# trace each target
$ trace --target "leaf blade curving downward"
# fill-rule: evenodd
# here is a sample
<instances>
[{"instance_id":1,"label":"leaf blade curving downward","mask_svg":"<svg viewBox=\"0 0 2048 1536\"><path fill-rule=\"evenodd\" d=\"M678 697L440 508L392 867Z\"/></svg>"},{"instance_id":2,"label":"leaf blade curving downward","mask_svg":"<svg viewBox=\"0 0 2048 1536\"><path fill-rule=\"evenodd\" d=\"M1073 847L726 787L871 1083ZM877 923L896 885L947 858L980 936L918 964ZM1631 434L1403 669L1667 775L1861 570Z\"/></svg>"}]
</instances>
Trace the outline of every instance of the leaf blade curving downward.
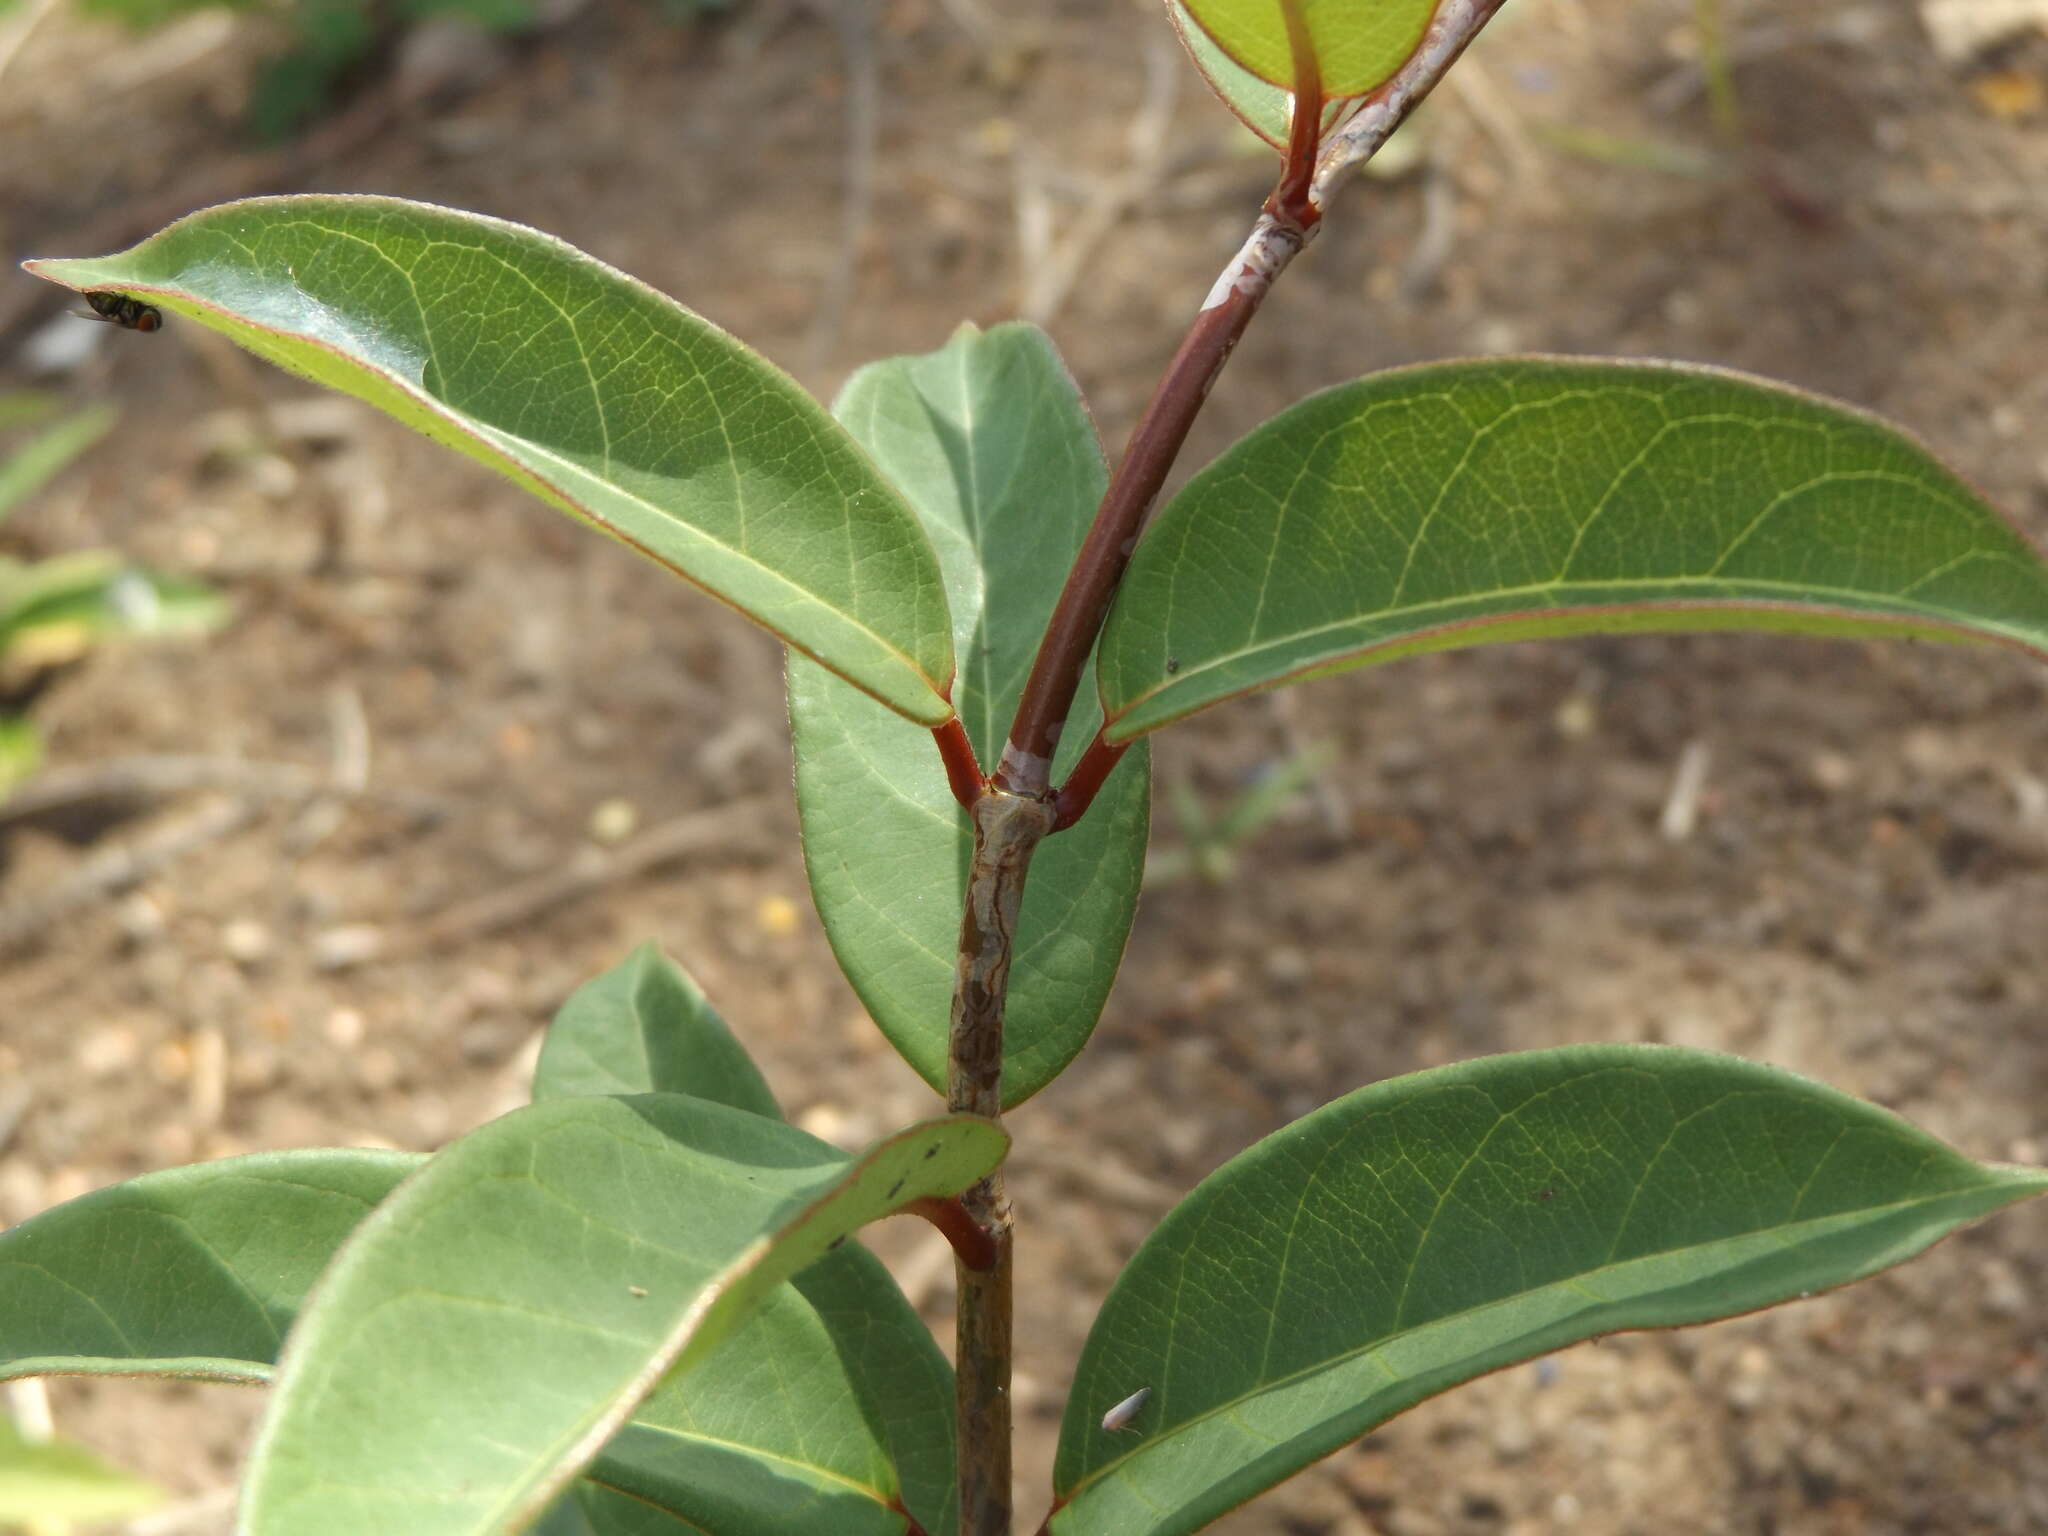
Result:
<instances>
[{"instance_id":1,"label":"leaf blade curving downward","mask_svg":"<svg viewBox=\"0 0 2048 1536\"><path fill-rule=\"evenodd\" d=\"M543 1511L665 1377L682 1384L778 1286L858 1227L926 1196L953 1194L996 1165L1007 1140L991 1123L960 1115L909 1128L853 1160L789 1127L745 1111L679 1095L561 1098L516 1111L446 1148L354 1233L293 1333L245 1483L241 1529L252 1536L403 1530L414 1536L516 1531Z\"/></svg>"},{"instance_id":2,"label":"leaf blade curving downward","mask_svg":"<svg viewBox=\"0 0 2048 1536\"><path fill-rule=\"evenodd\" d=\"M1241 692L1433 649L1569 634L1738 628L1821 634L1991 639L2048 656L2048 565L2011 523L1906 435L1857 411L1742 375L1670 365L1553 358L1437 364L1376 375L1311 396L1224 451L1164 509L1141 543L1105 631L1097 670L1113 740L1126 740Z\"/></svg>"},{"instance_id":3,"label":"leaf blade curving downward","mask_svg":"<svg viewBox=\"0 0 2048 1536\"><path fill-rule=\"evenodd\" d=\"M423 1160L413 1153L321 1149L241 1156L148 1174L58 1205L0 1235L0 1380L37 1374L156 1375L256 1383L268 1382L278 1347L314 1282L346 1235Z\"/></svg>"},{"instance_id":4,"label":"leaf blade curving downward","mask_svg":"<svg viewBox=\"0 0 2048 1536\"><path fill-rule=\"evenodd\" d=\"M1424 1398L1498 1367L1614 1329L1672 1326L1738 1314L1847 1282L1904 1260L1967 1221L2048 1190L2048 1172L1976 1163L1879 1108L1772 1068L1678 1047L1568 1047L1481 1059L1380 1083L1327 1105L1230 1161L1171 1212L1119 1277L1085 1345L1061 1430L1052 1536L1171 1536L1192 1531ZM1099 1416L1140 1386L1151 1390L1133 1435L1104 1432Z\"/></svg>"},{"instance_id":5,"label":"leaf blade curving downward","mask_svg":"<svg viewBox=\"0 0 2048 1536\"><path fill-rule=\"evenodd\" d=\"M950 633L934 557L908 508L816 403L770 363L692 312L562 242L502 220L395 199L327 195L253 199L197 212L116 257L29 262L33 273L83 291L126 290L217 330L278 365L362 399L493 469L692 581L906 716L931 726L949 719Z\"/></svg>"}]
</instances>

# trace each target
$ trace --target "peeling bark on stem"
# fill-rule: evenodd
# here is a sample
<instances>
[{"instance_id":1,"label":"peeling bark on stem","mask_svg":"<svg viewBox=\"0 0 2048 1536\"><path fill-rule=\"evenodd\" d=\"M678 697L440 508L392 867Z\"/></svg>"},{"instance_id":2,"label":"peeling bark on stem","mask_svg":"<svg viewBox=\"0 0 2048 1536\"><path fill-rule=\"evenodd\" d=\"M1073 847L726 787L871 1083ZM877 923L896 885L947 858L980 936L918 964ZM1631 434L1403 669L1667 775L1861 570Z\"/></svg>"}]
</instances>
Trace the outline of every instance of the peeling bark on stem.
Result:
<instances>
[{"instance_id":1,"label":"peeling bark on stem","mask_svg":"<svg viewBox=\"0 0 2048 1536\"><path fill-rule=\"evenodd\" d=\"M1053 823L1052 805L1042 800L993 791L969 807L976 833L958 948L949 1048L948 1107L993 1118L1000 1115L1004 1009L1018 915L1032 854ZM989 1241L988 1264L970 1264L956 1244L956 1397L961 1536L1010 1536L1011 1516L1012 1219L1000 1171L966 1191L960 1204Z\"/></svg>"},{"instance_id":2,"label":"peeling bark on stem","mask_svg":"<svg viewBox=\"0 0 2048 1536\"><path fill-rule=\"evenodd\" d=\"M1368 95L1362 107L1323 141L1307 194L1319 209L1326 209L1337 182L1375 155L1507 0L1440 0L1419 46L1395 74Z\"/></svg>"}]
</instances>

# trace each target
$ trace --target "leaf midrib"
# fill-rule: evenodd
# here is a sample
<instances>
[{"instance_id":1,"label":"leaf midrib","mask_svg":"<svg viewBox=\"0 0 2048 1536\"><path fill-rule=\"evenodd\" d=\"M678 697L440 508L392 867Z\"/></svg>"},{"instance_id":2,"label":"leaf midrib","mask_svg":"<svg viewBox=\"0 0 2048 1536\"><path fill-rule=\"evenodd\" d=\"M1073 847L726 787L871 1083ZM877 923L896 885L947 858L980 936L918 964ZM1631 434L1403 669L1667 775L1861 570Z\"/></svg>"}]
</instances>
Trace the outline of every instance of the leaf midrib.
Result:
<instances>
[{"instance_id":1,"label":"leaf midrib","mask_svg":"<svg viewBox=\"0 0 2048 1536\"><path fill-rule=\"evenodd\" d=\"M1639 589L1653 586L1739 588L1786 594L1803 600L1786 604L1789 610L1813 609L1815 618L1824 618L1823 603L1833 603L1835 613L1886 615L1884 604L1912 611L1892 618L1924 619L1940 629L1964 629L1964 625L1952 610L1938 608L1901 596L1838 586L1778 581L1765 578L1690 575L1556 580L1487 589L1411 605L1375 609L1239 647L1191 665L1183 663L1175 673L1128 700L1108 720L1113 725L1145 703L1182 688L1207 673L1345 629L1467 607L1472 604L1566 590ZM2039 651L2045 642L2022 626L1972 615L1969 624L2010 636ZM1480 615L1487 619L1581 612L1576 604L1554 603L1546 606ZM1989 549L1973 551L1916 580L1916 585L1970 558L2012 563L2012 556ZM1701 606L1736 608L1751 606L1754 600L1736 593L1707 598ZM1628 605L1632 609L1655 612L1665 601L1653 597ZM1413 638L1428 627L1419 624L1408 634L1383 637L1390 640Z\"/></svg>"}]
</instances>

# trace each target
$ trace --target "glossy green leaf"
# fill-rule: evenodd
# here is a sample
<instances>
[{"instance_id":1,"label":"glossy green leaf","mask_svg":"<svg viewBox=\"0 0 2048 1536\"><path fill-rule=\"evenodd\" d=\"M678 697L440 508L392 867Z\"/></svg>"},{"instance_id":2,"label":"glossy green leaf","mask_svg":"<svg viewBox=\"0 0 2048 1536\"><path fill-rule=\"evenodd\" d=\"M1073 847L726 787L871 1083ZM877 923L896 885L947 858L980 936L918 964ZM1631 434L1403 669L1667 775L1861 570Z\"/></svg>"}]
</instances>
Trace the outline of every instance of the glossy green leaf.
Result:
<instances>
[{"instance_id":1,"label":"glossy green leaf","mask_svg":"<svg viewBox=\"0 0 2048 1536\"><path fill-rule=\"evenodd\" d=\"M1324 96L1331 98L1361 95L1381 84L1407 60L1421 42L1437 0L1296 0L1318 65ZM1276 87L1290 88L1294 77L1293 55L1281 0L1181 0L1181 4L1222 52L1243 69Z\"/></svg>"},{"instance_id":2,"label":"glossy green leaf","mask_svg":"<svg viewBox=\"0 0 2048 1536\"><path fill-rule=\"evenodd\" d=\"M658 1388L588 1471L581 1496L600 1533L684 1530L898 1534L905 1528L894 1497L933 1535L954 1528L954 1377L937 1344L881 1264L857 1242L849 1242L779 1288L701 1367ZM536 1074L535 1099L578 1093L680 1092L779 1120L774 1100L758 1071L686 973L649 944L569 998L551 1025Z\"/></svg>"},{"instance_id":3,"label":"glossy green leaf","mask_svg":"<svg viewBox=\"0 0 2048 1536\"><path fill-rule=\"evenodd\" d=\"M1962 1224L2048 1189L2048 1171L1975 1163L1883 1110L1781 1071L1718 1055L1669 1047L1615 1045L1556 1049L1487 1058L1384 1082L1325 1106L1224 1165L1171 1213L1120 1276L1086 1344L1061 1430L1053 1536L1161 1536L1192 1531L1424 1398L1515 1361L1617 1329L1671 1326L1738 1314L1854 1280L1910 1257ZM1140 1387L1152 1392L1131 1433L1105 1433L1100 1416Z\"/></svg>"},{"instance_id":4,"label":"glossy green leaf","mask_svg":"<svg viewBox=\"0 0 2048 1536\"><path fill-rule=\"evenodd\" d=\"M961 663L953 699L984 769L996 762L1043 627L1107 481L1100 447L1075 385L1042 330L1009 324L984 333L965 326L939 352L873 364L854 375L835 408L842 422L909 497L938 549ZM972 833L928 736L793 657L788 675L803 847L814 898L839 962L883 1032L929 1084L943 1085L950 996ZM1003 1090L1005 1106L1020 1102L1052 1080L1084 1044L1103 1009L1134 917L1149 821L1149 758L1128 753L1083 821L1039 846L1027 885L1010 979ZM1063 736L1058 766L1063 773L1097 730L1099 708L1084 688Z\"/></svg>"},{"instance_id":5,"label":"glossy green leaf","mask_svg":"<svg viewBox=\"0 0 2048 1536\"><path fill-rule=\"evenodd\" d=\"M301 196L233 202L186 217L128 252L105 259L31 262L30 271L79 290L125 290L217 330L270 361L371 403L436 440L462 451L703 587L906 716L931 725L948 719L949 627L934 556L902 501L822 410L777 368L700 317L588 256L533 230L481 216L380 197Z\"/></svg>"},{"instance_id":6,"label":"glossy green leaf","mask_svg":"<svg viewBox=\"0 0 2048 1536\"><path fill-rule=\"evenodd\" d=\"M577 1095L612 1095L657 1092L684 1094L779 1119L779 1108L759 1070L690 977L651 942L641 945L621 964L582 986L565 1002L550 1024L536 1068L533 1101Z\"/></svg>"},{"instance_id":7,"label":"glossy green leaf","mask_svg":"<svg viewBox=\"0 0 2048 1536\"><path fill-rule=\"evenodd\" d=\"M308 1150L250 1155L152 1173L66 1202L0 1234L0 1379L41 1374L150 1374L249 1382L267 1381L281 1341L313 1283L344 1239L421 1159L411 1154L365 1150Z\"/></svg>"},{"instance_id":8,"label":"glossy green leaf","mask_svg":"<svg viewBox=\"0 0 2048 1536\"><path fill-rule=\"evenodd\" d=\"M629 1098L563 1098L513 1112L448 1147L356 1230L292 1334L244 1489L242 1527L247 1536L304 1536L400 1529L413 1536L514 1531L537 1516L664 1378L701 1365L765 1297L860 1226L927 1196L953 1194L992 1169L1008 1143L999 1126L969 1116L950 1116L897 1133L856 1160L768 1118L694 1098L658 1094Z\"/></svg>"},{"instance_id":9,"label":"glossy green leaf","mask_svg":"<svg viewBox=\"0 0 2048 1536\"><path fill-rule=\"evenodd\" d=\"M23 1527L35 1533L61 1529L76 1521L108 1521L140 1513L165 1502L162 1490L109 1464L82 1447L62 1441L29 1442L5 1414L0 1414L0 1528Z\"/></svg>"},{"instance_id":10,"label":"glossy green leaf","mask_svg":"<svg viewBox=\"0 0 2048 1536\"><path fill-rule=\"evenodd\" d=\"M2048 655L2048 564L2010 522L1903 433L1857 411L1754 379L1696 368L1641 363L1539 359L1446 363L1373 376L1308 398L1240 441L1188 483L1143 538L1101 642L1098 673L1114 740L1127 740L1222 699L1263 686L1430 650L1571 634L1722 629L1989 639Z\"/></svg>"},{"instance_id":11,"label":"glossy green leaf","mask_svg":"<svg viewBox=\"0 0 2048 1536\"><path fill-rule=\"evenodd\" d=\"M1289 139L1291 93L1244 69L1211 39L1188 13L1184 0L1168 0L1168 13L1188 53L1215 94L1255 134L1276 148L1284 149ZM1327 132L1357 108L1358 98L1328 102L1324 111L1323 131Z\"/></svg>"}]
</instances>

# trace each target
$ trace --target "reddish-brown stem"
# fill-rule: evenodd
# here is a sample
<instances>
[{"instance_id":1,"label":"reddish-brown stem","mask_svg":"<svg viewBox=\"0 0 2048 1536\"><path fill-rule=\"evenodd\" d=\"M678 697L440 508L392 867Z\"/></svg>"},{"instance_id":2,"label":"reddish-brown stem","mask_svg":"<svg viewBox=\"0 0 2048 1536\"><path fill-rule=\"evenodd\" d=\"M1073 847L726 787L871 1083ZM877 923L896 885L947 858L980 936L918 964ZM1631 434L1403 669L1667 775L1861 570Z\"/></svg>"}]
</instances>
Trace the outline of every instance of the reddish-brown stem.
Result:
<instances>
[{"instance_id":1,"label":"reddish-brown stem","mask_svg":"<svg viewBox=\"0 0 2048 1536\"><path fill-rule=\"evenodd\" d=\"M1084 815L1110 772L1128 748L1130 743L1109 744L1099 731L1055 795L1052 831L1057 832L1073 825Z\"/></svg>"},{"instance_id":2,"label":"reddish-brown stem","mask_svg":"<svg viewBox=\"0 0 2048 1536\"><path fill-rule=\"evenodd\" d=\"M1053 611L1026 682L1004 751L990 782L1008 793L1040 798L1049 795L1052 761L1085 665L1144 523L1216 378L1279 273L1311 238L1321 214L1311 194L1322 101L1313 59L1302 68L1311 87L1299 102L1290 149L1281 180L1245 244L1216 282L1137 423Z\"/></svg>"},{"instance_id":3,"label":"reddish-brown stem","mask_svg":"<svg viewBox=\"0 0 2048 1536\"><path fill-rule=\"evenodd\" d=\"M959 1198L947 1199L933 1196L921 1198L904 1207L905 1213L921 1217L935 1227L948 1241L960 1263L970 1269L984 1272L994 1267L998 1257L997 1248L986 1229L976 1222Z\"/></svg>"},{"instance_id":4,"label":"reddish-brown stem","mask_svg":"<svg viewBox=\"0 0 2048 1536\"><path fill-rule=\"evenodd\" d=\"M993 782L1010 793L1042 798L1049 793L1052 761L1084 666L1145 520L1208 392L1276 276L1305 243L1305 231L1288 229L1271 216L1262 214L1249 240L1222 275L1180 346L1133 433L1046 628Z\"/></svg>"},{"instance_id":5,"label":"reddish-brown stem","mask_svg":"<svg viewBox=\"0 0 2048 1536\"><path fill-rule=\"evenodd\" d=\"M1297 81L1286 167L1248 239L1212 288L1134 430L1049 621L996 770L985 779L957 720L935 731L954 794L968 810L976 835L959 940L949 1044L948 1098L951 1108L996 1117L1001 1109L1004 1011L1016 920L1033 851L1046 834L1080 819L1124 751L1097 735L1056 797L1050 785L1052 762L1085 666L1145 520L1211 386L1272 284L1314 233L1333 181L1372 154L1505 0L1440 0L1418 52L1324 144L1322 87L1299 0L1283 0ZM956 1395L961 1536L1010 1536L1013 1227L1000 1173L966 1191L946 1219L965 1217L974 1235L948 1233L957 1250Z\"/></svg>"},{"instance_id":6,"label":"reddish-brown stem","mask_svg":"<svg viewBox=\"0 0 2048 1536\"><path fill-rule=\"evenodd\" d=\"M946 772L951 792L963 808L971 809L987 790L987 781L981 770L973 746L958 715L932 730Z\"/></svg>"},{"instance_id":7,"label":"reddish-brown stem","mask_svg":"<svg viewBox=\"0 0 2048 1536\"><path fill-rule=\"evenodd\" d=\"M1313 184L1325 105L1320 66L1299 0L1280 0L1290 47L1294 86L1290 103L1289 140L1282 177L1265 206L1266 212L1284 223L1305 231L1319 220L1322 213L1314 195Z\"/></svg>"}]
</instances>

